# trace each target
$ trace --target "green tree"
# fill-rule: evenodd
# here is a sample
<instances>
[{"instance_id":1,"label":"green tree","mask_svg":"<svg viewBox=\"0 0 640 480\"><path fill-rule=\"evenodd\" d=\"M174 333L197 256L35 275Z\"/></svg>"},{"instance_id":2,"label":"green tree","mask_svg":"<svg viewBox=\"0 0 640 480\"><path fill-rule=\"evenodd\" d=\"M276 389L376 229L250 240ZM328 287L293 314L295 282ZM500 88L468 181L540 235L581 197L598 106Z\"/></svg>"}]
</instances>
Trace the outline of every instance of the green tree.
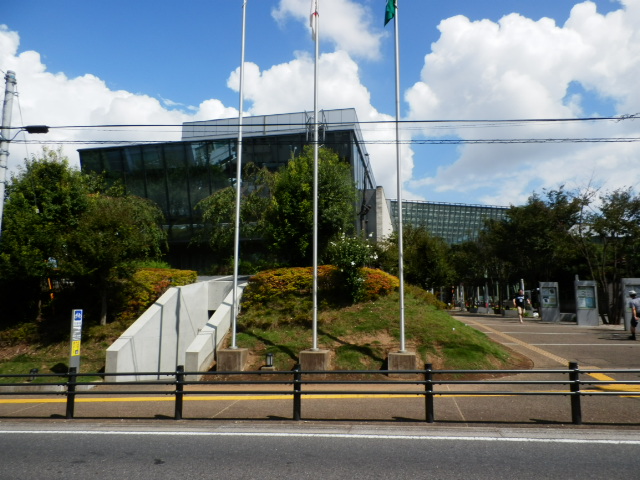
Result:
<instances>
[{"instance_id":1,"label":"green tree","mask_svg":"<svg viewBox=\"0 0 640 480\"><path fill-rule=\"evenodd\" d=\"M450 286L456 276L450 261L450 248L442 238L433 236L424 226L417 227L405 224L403 232L404 273L406 281L426 289L436 289ZM397 235L392 238L397 239Z\"/></svg>"},{"instance_id":2,"label":"green tree","mask_svg":"<svg viewBox=\"0 0 640 480\"><path fill-rule=\"evenodd\" d=\"M635 277L640 267L640 245L637 240L640 236L640 199L630 187L603 194L600 196L597 209L588 208L591 204L587 195L583 195L583 209L579 227L572 232L572 237L575 241L588 266L591 278L598 282L599 295L607 313L607 320L611 323L618 324L623 314L623 295L621 291L621 279L627 277Z\"/></svg>"},{"instance_id":3,"label":"green tree","mask_svg":"<svg viewBox=\"0 0 640 480\"><path fill-rule=\"evenodd\" d=\"M77 170L71 169L59 150L44 148L40 156L33 156L11 177L6 189L6 198L0 242L0 295L3 306L0 315L4 324L42 319L44 311L51 311L53 300L48 293L50 281L62 273L60 268L63 264L59 260L67 256L70 234L78 225L80 215L86 209L88 188L83 175Z\"/></svg>"},{"instance_id":4,"label":"green tree","mask_svg":"<svg viewBox=\"0 0 640 480\"><path fill-rule=\"evenodd\" d=\"M486 231L481 235L482 241L486 243L489 254L503 261L509 272L507 280L514 284L522 277L529 284L535 284L539 281L551 280L564 273L575 260L575 248L570 247L571 238L569 232L577 224L581 207L581 200L566 193L561 189L547 192L545 200L534 193L524 206L512 207L507 211L507 217L500 221L492 220L488 221Z\"/></svg>"},{"instance_id":5,"label":"green tree","mask_svg":"<svg viewBox=\"0 0 640 480\"><path fill-rule=\"evenodd\" d=\"M166 244L166 236L161 226L163 218L161 210L151 201L133 196L111 196L99 194L92 194L76 228L70 238L71 252L65 260L65 270L77 277L86 277L99 292L101 306L100 324L105 325L107 321L107 296L109 289L121 279L129 276L134 272L136 263L145 260L159 259Z\"/></svg>"},{"instance_id":6,"label":"green tree","mask_svg":"<svg viewBox=\"0 0 640 480\"><path fill-rule=\"evenodd\" d=\"M476 297L476 287L480 287L484 288L486 284L494 285L499 284L502 277L498 268L491 268L492 264L499 262L496 258L488 253L486 245L480 240L466 242L461 244L451 246L450 254L450 260L454 270L455 282L465 286L465 303L468 299L475 305L478 300ZM496 273L492 274L495 269Z\"/></svg>"},{"instance_id":7,"label":"green tree","mask_svg":"<svg viewBox=\"0 0 640 480\"><path fill-rule=\"evenodd\" d=\"M122 189L112 188L107 195L99 193L105 187L97 176L90 176L70 167L67 159L58 151L45 148L39 157L33 156L8 184L2 235L0 239L0 275L8 293L18 295L11 304L16 307L8 315L19 315L21 320L30 320L42 315L43 307L50 303L49 314L55 316L54 309L61 295L53 297L44 286L57 278L61 289L78 290L90 285L102 290L102 299L109 281L115 281L132 261L157 256L164 239L158 209L147 201L124 195ZM57 311L62 319L68 319L67 312ZM81 304L87 300L82 296Z\"/></svg>"},{"instance_id":8,"label":"green tree","mask_svg":"<svg viewBox=\"0 0 640 480\"><path fill-rule=\"evenodd\" d=\"M196 208L202 211L203 221L205 227L198 240L208 244L216 256L226 261L233 257L235 230L236 189L232 185L217 191L197 204ZM240 226L240 238L246 247L248 241L261 241L264 225L264 214L270 202L269 189L272 179L272 174L263 168L259 169L253 164L249 164L244 168L241 195Z\"/></svg>"},{"instance_id":9,"label":"green tree","mask_svg":"<svg viewBox=\"0 0 640 480\"><path fill-rule=\"evenodd\" d=\"M291 266L308 266L312 261L313 221L313 148L307 145L301 155L289 161L287 165L274 174L271 190L271 202L265 214L265 233L268 244L276 255ZM321 259L330 239L341 232L349 234L354 230L356 191L348 162L340 160L337 154L322 147L319 151L318 172L318 254Z\"/></svg>"},{"instance_id":10,"label":"green tree","mask_svg":"<svg viewBox=\"0 0 640 480\"><path fill-rule=\"evenodd\" d=\"M87 179L80 171L70 168L67 159L58 151L44 148L41 157L33 156L11 179L7 187L7 196L4 213L0 260L2 262L1 275L5 278L38 279L52 273L57 261L58 267L63 264L62 260L68 256L69 236L78 226L80 217L87 207L89 189Z\"/></svg>"}]
</instances>

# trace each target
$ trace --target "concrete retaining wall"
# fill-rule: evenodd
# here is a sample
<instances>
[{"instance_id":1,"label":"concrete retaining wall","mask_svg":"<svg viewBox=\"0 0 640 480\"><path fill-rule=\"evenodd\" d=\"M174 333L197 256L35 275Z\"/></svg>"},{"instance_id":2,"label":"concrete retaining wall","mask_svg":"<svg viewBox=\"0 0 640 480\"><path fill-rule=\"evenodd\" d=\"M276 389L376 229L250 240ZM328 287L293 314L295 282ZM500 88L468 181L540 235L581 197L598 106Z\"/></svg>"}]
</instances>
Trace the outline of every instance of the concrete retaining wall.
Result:
<instances>
[{"instance_id":1,"label":"concrete retaining wall","mask_svg":"<svg viewBox=\"0 0 640 480\"><path fill-rule=\"evenodd\" d=\"M166 292L128 329L107 349L105 373L139 373L135 376L110 376L106 378L111 381L124 381L162 379L159 375L149 372L174 372L177 365L186 365L186 353L192 343L209 322L209 311L218 310L225 300L232 288L232 282L213 280L180 287L172 287ZM220 342L229 329L228 322L226 328L221 324L216 330L216 340Z\"/></svg>"},{"instance_id":2,"label":"concrete retaining wall","mask_svg":"<svg viewBox=\"0 0 640 480\"><path fill-rule=\"evenodd\" d=\"M230 330L231 326L233 298L233 294L230 290L227 296L195 338L185 352L185 371L189 372L202 371L208 371L214 363L216 352L223 340L226 334ZM246 283L239 285L237 291L237 298L241 298ZM201 374L200 376L188 376L186 380L198 380L202 378Z\"/></svg>"}]
</instances>

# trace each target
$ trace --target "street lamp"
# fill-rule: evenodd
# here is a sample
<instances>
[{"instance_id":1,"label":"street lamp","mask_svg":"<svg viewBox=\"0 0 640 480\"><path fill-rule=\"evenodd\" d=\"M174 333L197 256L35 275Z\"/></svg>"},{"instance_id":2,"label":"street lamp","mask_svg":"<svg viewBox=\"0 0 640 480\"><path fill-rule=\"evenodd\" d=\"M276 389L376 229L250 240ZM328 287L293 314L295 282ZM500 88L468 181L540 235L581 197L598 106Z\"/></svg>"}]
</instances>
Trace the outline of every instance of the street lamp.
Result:
<instances>
[{"instance_id":1,"label":"street lamp","mask_svg":"<svg viewBox=\"0 0 640 480\"><path fill-rule=\"evenodd\" d=\"M30 134L44 134L48 133L49 129L49 127L45 125L29 125L31 126L26 126L21 128L21 130L25 131Z\"/></svg>"}]
</instances>

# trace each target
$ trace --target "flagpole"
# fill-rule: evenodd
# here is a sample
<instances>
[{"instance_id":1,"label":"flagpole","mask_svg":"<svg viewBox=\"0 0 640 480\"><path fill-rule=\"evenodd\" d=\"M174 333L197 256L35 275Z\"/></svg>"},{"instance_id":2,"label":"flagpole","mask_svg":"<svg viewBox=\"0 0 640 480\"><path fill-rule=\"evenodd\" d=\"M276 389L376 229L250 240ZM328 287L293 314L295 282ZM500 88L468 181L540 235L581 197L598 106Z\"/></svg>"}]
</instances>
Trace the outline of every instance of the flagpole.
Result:
<instances>
[{"instance_id":1,"label":"flagpole","mask_svg":"<svg viewBox=\"0 0 640 480\"><path fill-rule=\"evenodd\" d=\"M314 30L315 44L314 80L314 147L313 182L313 284L312 288L313 292L313 331L312 350L318 350L318 254L318 155L319 144L318 125L318 70L319 48L319 21L318 6L319 0L315 0L315 32Z\"/></svg>"},{"instance_id":2,"label":"flagpole","mask_svg":"<svg viewBox=\"0 0 640 480\"><path fill-rule=\"evenodd\" d=\"M246 20L246 12L247 0L243 0L241 54L239 86L239 109L238 126L237 149L236 188L235 222L234 243L234 258L233 277L232 300L232 338L230 348L237 349L236 339L238 307L238 293L237 295L238 281L239 247L240 239L240 216L241 194L241 182L243 139L243 102L244 80L245 46Z\"/></svg>"},{"instance_id":3,"label":"flagpole","mask_svg":"<svg viewBox=\"0 0 640 480\"><path fill-rule=\"evenodd\" d=\"M404 293L403 242L403 215L401 165L401 156L399 128L400 114L400 68L399 45L399 23L398 0L394 0L395 12L395 24L394 28L395 34L395 66L396 96L396 119L395 123L396 143L397 184L398 226L399 273L400 317L400 352L405 352L405 316Z\"/></svg>"}]
</instances>

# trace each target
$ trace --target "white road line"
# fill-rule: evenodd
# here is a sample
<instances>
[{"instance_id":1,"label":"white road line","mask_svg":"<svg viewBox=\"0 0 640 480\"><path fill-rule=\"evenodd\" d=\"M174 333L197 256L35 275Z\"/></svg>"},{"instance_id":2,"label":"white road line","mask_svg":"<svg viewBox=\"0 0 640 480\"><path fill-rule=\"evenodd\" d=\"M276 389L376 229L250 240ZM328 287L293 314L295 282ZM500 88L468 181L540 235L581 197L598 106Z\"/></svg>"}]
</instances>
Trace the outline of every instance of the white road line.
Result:
<instances>
[{"instance_id":1,"label":"white road line","mask_svg":"<svg viewBox=\"0 0 640 480\"><path fill-rule=\"evenodd\" d=\"M633 445L640 445L640 440L622 440L555 438L509 437L467 436L412 435L392 435L322 433L296 433L274 432L270 433L264 432L249 433L239 432L184 432L162 431L158 432L140 431L77 431L55 430L0 430L0 434L35 434L42 435L47 434L70 435L112 435L135 436L188 436L229 437L233 436L244 437L280 437L303 438L335 438L399 440L419 440L423 441L434 440L502 442L541 443L584 444Z\"/></svg>"}]
</instances>

